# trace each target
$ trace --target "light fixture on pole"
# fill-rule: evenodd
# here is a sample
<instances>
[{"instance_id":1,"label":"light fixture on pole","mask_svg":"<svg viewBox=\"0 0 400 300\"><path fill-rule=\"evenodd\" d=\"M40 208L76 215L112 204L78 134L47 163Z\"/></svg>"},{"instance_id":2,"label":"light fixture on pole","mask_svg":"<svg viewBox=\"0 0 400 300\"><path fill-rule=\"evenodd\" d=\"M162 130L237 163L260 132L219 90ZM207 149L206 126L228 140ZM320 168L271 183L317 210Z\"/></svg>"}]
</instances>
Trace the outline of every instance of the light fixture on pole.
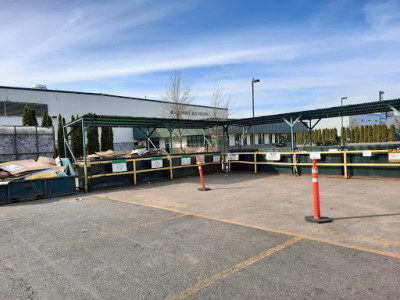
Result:
<instances>
[{"instance_id":1,"label":"light fixture on pole","mask_svg":"<svg viewBox=\"0 0 400 300\"><path fill-rule=\"evenodd\" d=\"M384 91L379 91L379 101L383 101L383 97Z\"/></svg>"},{"instance_id":2,"label":"light fixture on pole","mask_svg":"<svg viewBox=\"0 0 400 300\"><path fill-rule=\"evenodd\" d=\"M255 117L254 104L254 83L260 82L260 79L256 79L252 78L252 114L253 118ZM253 123L253 143L255 146L255 126Z\"/></svg>"},{"instance_id":3,"label":"light fixture on pole","mask_svg":"<svg viewBox=\"0 0 400 300\"><path fill-rule=\"evenodd\" d=\"M341 145L344 146L344 139L345 131L343 127L343 115L341 118ZM343 100L345 100L348 98L346 97L342 97L341 100L341 106L343 106Z\"/></svg>"}]
</instances>

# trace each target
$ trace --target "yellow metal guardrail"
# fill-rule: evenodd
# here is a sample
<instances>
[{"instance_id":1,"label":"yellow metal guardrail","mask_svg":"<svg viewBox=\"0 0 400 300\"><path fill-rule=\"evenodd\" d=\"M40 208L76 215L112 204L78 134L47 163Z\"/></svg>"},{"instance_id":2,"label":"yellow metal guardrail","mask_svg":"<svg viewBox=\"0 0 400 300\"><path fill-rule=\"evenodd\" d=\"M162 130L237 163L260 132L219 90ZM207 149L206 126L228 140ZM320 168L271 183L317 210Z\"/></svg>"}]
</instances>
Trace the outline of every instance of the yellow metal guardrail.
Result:
<instances>
[{"instance_id":1,"label":"yellow metal guardrail","mask_svg":"<svg viewBox=\"0 0 400 300\"><path fill-rule=\"evenodd\" d=\"M114 160L100 161L86 162L78 162L74 163L74 166L83 166L84 170L84 176L76 176L79 178L85 178L85 191L88 191L88 180L92 178L106 177L109 176L125 175L129 174L133 175L133 181L135 186L137 183L137 174L151 172L166 170L170 170L170 179L173 180L173 170L175 169L191 167L197 167L197 164L181 165L177 166L173 166L172 161L173 158L180 158L183 156L187 156L194 157L198 155L213 156L218 153L210 153L208 154L188 154L158 157L169 161L169 166L167 167L138 170L136 164L139 161L144 161L151 160L151 157L147 158L142 158L124 159L124 161L133 163L133 171L106 173L97 174L88 176L88 172L87 168L91 165L100 164L112 163ZM209 165L222 164L224 160L221 152L221 158L219 162L209 162L201 165Z\"/></svg>"},{"instance_id":2,"label":"yellow metal guardrail","mask_svg":"<svg viewBox=\"0 0 400 300\"><path fill-rule=\"evenodd\" d=\"M319 166L337 167L338 166L343 167L344 171L344 178L348 179L348 167L400 167L400 163L391 162L385 163L347 163L347 154L363 154L364 150L353 150L351 151L318 151L318 153L323 154L327 154L332 155L339 154L343 155L343 163L318 163ZM263 154L265 155L269 152L236 152L234 153L245 155L254 155L254 161L245 161L235 160L227 161L227 163L233 163L254 164L254 172L257 173L257 165L276 165L295 166L293 167L302 166L311 166L314 164L312 162L308 163L303 163L297 162L297 155L310 155L311 152L301 151L303 152L278 152L282 155L288 155L293 156L292 162L272 162L274 161L261 162L257 161L257 154ZM390 150L367 150L373 153L389 153ZM222 153L222 155L226 157L227 153Z\"/></svg>"},{"instance_id":3,"label":"yellow metal guardrail","mask_svg":"<svg viewBox=\"0 0 400 300\"><path fill-rule=\"evenodd\" d=\"M125 159L126 162L133 162L133 171L118 172L97 174L88 176L88 166L98 164L112 163L114 160L87 162L78 162L73 164L76 166L84 166L84 176L78 176L78 178L85 178L85 190L88 191L88 179L109 176L113 176L131 174L135 185L137 184L137 174L148 172L152 172L164 170L170 170L170 179L173 180L173 170L180 168L196 167L196 164L173 166L172 161L173 158L180 158L183 156L187 156L194 157L198 155L212 156L218 153L210 153L208 154L188 154L168 156L161 157L161 158L169 161L169 166L160 168L137 170L136 162L140 161L151 160L151 158L141 158ZM299 166L313 166L312 162L308 163L300 162L296 162L299 155L310 155L310 152L303 151L301 152L278 152L282 155L292 156L292 162L266 161L265 162L257 161L257 155L265 155L269 152L234 152L235 154L244 155L253 155L253 161L227 160L228 153L219 153L221 157L220 161L204 163L203 165L224 164L238 163L254 165L254 173L257 173L257 165L273 165L292 166L296 168ZM343 155L343 163L331 163L327 162L323 163L318 163L319 166L334 167L343 167L344 178L348 179L348 167L400 167L400 163L348 163L347 156L349 154L362 154L364 150L354 150L352 151L319 151L320 154L339 155ZM373 153L389 153L389 150L367 150Z\"/></svg>"}]
</instances>

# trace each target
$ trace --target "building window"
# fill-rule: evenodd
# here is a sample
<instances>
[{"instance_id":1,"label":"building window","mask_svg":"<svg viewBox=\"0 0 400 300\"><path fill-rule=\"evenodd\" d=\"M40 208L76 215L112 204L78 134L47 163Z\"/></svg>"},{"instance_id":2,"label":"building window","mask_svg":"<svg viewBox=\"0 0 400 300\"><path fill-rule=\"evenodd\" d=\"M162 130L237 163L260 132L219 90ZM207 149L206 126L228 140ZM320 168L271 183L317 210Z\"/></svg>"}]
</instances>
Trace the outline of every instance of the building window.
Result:
<instances>
[{"instance_id":1,"label":"building window","mask_svg":"<svg viewBox=\"0 0 400 300\"><path fill-rule=\"evenodd\" d=\"M33 103L19 102L4 101L0 101L0 116L18 116L22 117L23 115L24 107L27 105L34 109L37 117L41 117L43 115L43 111L48 111L48 105L46 104Z\"/></svg>"},{"instance_id":2,"label":"building window","mask_svg":"<svg viewBox=\"0 0 400 300\"><path fill-rule=\"evenodd\" d=\"M258 134L258 144L264 144L264 134Z\"/></svg>"},{"instance_id":3,"label":"building window","mask_svg":"<svg viewBox=\"0 0 400 300\"><path fill-rule=\"evenodd\" d=\"M203 135L198 135L194 136L188 136L187 139L187 146L190 147L198 147L205 146L205 142L204 137ZM206 139L210 139L210 137L208 136L206 136Z\"/></svg>"},{"instance_id":4,"label":"building window","mask_svg":"<svg viewBox=\"0 0 400 300\"><path fill-rule=\"evenodd\" d=\"M254 137L252 133L250 136L250 145L253 145L254 143Z\"/></svg>"},{"instance_id":5,"label":"building window","mask_svg":"<svg viewBox=\"0 0 400 300\"><path fill-rule=\"evenodd\" d=\"M240 134L235 134L235 145L240 145Z\"/></svg>"}]
</instances>

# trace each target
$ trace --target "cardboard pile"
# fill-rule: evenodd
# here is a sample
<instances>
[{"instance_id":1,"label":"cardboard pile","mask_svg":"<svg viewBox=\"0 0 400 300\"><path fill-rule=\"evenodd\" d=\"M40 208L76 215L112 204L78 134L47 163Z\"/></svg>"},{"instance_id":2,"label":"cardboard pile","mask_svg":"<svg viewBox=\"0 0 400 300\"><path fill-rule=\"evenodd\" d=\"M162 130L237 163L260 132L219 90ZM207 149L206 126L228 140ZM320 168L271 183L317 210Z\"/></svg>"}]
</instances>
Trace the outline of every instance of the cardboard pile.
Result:
<instances>
[{"instance_id":1,"label":"cardboard pile","mask_svg":"<svg viewBox=\"0 0 400 300\"><path fill-rule=\"evenodd\" d=\"M129 150L125 152L121 151L116 151L110 150L103 152L95 152L95 154L88 155L87 158L88 161L113 160L122 159L127 159L139 157L147 157L167 155L169 154L163 149L157 150L150 150L150 151L145 148L140 148L142 149Z\"/></svg>"},{"instance_id":2,"label":"cardboard pile","mask_svg":"<svg viewBox=\"0 0 400 300\"><path fill-rule=\"evenodd\" d=\"M15 180L25 180L41 178L47 178L63 176L67 176L65 166L57 165L55 160L53 158L43 157L39 157L37 161L33 160L34 159L13 161L2 163L0 165L0 182L7 182Z\"/></svg>"}]
</instances>

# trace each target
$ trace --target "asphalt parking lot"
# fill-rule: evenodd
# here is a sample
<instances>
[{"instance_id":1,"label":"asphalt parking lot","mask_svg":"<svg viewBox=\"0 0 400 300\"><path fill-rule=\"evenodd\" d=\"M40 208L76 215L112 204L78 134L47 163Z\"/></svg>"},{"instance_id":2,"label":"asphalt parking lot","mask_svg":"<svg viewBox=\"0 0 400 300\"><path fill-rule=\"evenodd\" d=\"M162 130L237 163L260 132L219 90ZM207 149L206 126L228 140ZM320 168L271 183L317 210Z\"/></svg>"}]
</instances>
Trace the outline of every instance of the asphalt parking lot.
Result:
<instances>
[{"instance_id":1,"label":"asphalt parking lot","mask_svg":"<svg viewBox=\"0 0 400 300\"><path fill-rule=\"evenodd\" d=\"M333 223L319 224L305 222L303 217L313 214L312 186L310 177L274 176L239 173L206 175L206 185L211 191L199 192L199 178L193 177L58 198L19 203L0 207L0 299L284 299L400 299L400 181L345 179L338 178L320 178L321 213L333 219Z\"/></svg>"}]
</instances>

